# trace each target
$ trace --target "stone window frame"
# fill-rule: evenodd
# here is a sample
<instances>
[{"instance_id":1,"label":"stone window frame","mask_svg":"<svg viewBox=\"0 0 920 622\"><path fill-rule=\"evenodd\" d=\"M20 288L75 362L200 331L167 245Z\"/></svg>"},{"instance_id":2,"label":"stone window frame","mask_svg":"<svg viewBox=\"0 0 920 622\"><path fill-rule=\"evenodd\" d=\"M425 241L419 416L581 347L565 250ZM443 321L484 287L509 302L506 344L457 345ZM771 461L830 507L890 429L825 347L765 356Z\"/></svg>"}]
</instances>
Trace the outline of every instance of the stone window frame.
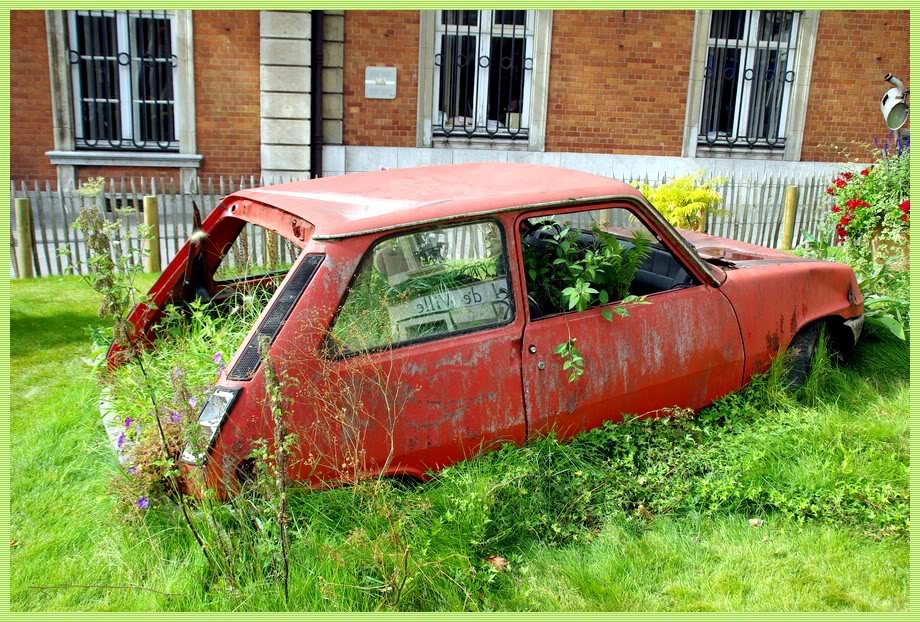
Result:
<instances>
[{"instance_id":1,"label":"stone window frame","mask_svg":"<svg viewBox=\"0 0 920 622\"><path fill-rule=\"evenodd\" d=\"M552 10L533 10L534 18L533 35L534 59L528 141L494 138L451 139L449 143L443 139L432 137L432 123L435 41L437 10L425 10L420 12L417 119L417 135L416 146L421 147L441 147L479 149L545 151L552 30Z\"/></svg>"},{"instance_id":2,"label":"stone window frame","mask_svg":"<svg viewBox=\"0 0 920 622\"><path fill-rule=\"evenodd\" d=\"M45 10L49 62L54 150L45 152L51 163L58 167L58 181L65 187L72 185L74 180L74 166L114 166L179 168L183 179L189 178L196 173L203 156L197 154L195 103L193 23L192 10L175 10L176 54L178 61L178 73L176 82L177 98L181 97L181 105L177 106L176 131L180 152L90 150L76 149L71 68L67 55L68 18L65 10Z\"/></svg>"},{"instance_id":3,"label":"stone window frame","mask_svg":"<svg viewBox=\"0 0 920 622\"><path fill-rule=\"evenodd\" d=\"M786 123L784 149L771 151L743 148L708 147L697 144L704 87L703 73L707 56L708 37L712 10L697 10L695 14L694 31L692 45L682 153L683 157L711 157L753 159L771 159L789 161L800 161L813 61L818 29L819 11L802 11L799 21L799 38L795 63L796 77L789 100Z\"/></svg>"}]
</instances>

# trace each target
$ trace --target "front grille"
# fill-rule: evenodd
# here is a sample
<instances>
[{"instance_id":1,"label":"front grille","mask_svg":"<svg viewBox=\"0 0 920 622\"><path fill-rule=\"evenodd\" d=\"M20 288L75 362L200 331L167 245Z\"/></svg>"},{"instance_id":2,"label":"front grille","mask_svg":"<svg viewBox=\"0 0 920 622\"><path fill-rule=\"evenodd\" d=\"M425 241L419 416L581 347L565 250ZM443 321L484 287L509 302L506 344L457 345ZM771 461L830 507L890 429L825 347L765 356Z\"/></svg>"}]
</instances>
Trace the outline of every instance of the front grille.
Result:
<instances>
[{"instance_id":1,"label":"front grille","mask_svg":"<svg viewBox=\"0 0 920 622\"><path fill-rule=\"evenodd\" d=\"M269 344L273 342L285 322L324 258L323 254L312 254L306 256L282 288L280 293L261 322L257 330L250 339L230 371L227 379L239 381L250 379L254 374L261 361L259 349L259 344L263 337L268 338Z\"/></svg>"}]
</instances>

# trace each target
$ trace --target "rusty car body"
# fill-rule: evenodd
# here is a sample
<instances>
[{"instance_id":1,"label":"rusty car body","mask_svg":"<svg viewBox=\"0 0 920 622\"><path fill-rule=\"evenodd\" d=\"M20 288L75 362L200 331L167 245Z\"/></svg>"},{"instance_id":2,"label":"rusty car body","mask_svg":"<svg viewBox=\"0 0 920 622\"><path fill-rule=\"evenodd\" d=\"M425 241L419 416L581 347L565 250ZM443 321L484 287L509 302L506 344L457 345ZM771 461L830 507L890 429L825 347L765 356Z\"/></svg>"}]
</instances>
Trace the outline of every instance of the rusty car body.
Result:
<instances>
[{"instance_id":1,"label":"rusty car body","mask_svg":"<svg viewBox=\"0 0 920 622\"><path fill-rule=\"evenodd\" d=\"M226 291L259 284L264 277L222 283L212 276L245 224L256 223L296 245L301 251L240 348L224 370L199 419L208 441L202 452L185 452L186 469L201 469L209 485L232 489L244 474L255 441L274 438L274 422L267 406L263 341L272 364L283 371L284 415L298 440L289 475L314 486L379 475L419 478L501 442L519 443L553 431L563 439L626 414L655 417L674 407L698 409L746 385L799 335L822 324L842 347L854 345L861 329L863 301L853 271L843 264L811 260L700 233L675 231L634 187L599 175L533 165L484 163L368 172L239 191L226 197L202 222L203 242L187 242L152 287L148 304L137 306L131 317L137 339L152 339L164 306L202 296L218 300ZM616 208L652 233L654 261L644 266L646 304L625 304L629 315L609 321L604 306L539 317L526 290L522 232L532 220ZM393 342L329 355L328 342L364 267L400 264L386 274L392 285L424 268L423 243L442 253L454 233L475 233L479 227L496 259L489 273L436 299L419 297L389 307ZM554 348L570 337L576 337L585 365L584 376L571 383ZM386 379L351 403L352 412L328 415L329 410L345 411L342 382L373 376ZM402 389L398 411L377 417L392 406ZM115 365L119 348L113 345L108 356ZM398 249L409 240L409 256ZM656 273L659 258L666 266Z\"/></svg>"}]
</instances>

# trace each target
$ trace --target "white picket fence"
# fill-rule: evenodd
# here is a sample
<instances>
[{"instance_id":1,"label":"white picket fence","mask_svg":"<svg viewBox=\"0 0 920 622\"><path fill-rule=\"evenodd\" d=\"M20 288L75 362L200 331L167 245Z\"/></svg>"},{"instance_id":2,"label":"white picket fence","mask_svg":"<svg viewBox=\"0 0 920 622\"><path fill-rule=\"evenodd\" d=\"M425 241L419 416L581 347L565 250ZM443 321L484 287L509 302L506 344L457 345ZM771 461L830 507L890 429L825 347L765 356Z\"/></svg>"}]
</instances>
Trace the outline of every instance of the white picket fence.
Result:
<instances>
[{"instance_id":1,"label":"white picket fence","mask_svg":"<svg viewBox=\"0 0 920 622\"><path fill-rule=\"evenodd\" d=\"M248 177L199 178L191 191L181 189L174 178L109 178L102 194L94 197L82 196L77 190L55 188L51 182L11 183L11 274L18 279L15 199L24 197L30 199L33 267L35 276L82 274L86 268L86 246L81 234L70 226L82 208L95 205L102 216L117 224L116 252L129 253L141 246L136 225L143 223L142 198L151 194L158 198L160 257L164 266L170 261L191 233L193 205L197 205L203 218L227 195L241 189L286 182L291 179ZM775 248L780 244L783 225L785 188L791 184L800 187L793 234L793 246L800 245L806 232L816 236L819 224L831 205L825 190L830 182L829 178L817 177L789 179L780 177L742 178L727 177L719 189L728 215L710 214L706 230L715 235ZM245 263L264 265L270 255L283 263L293 260L295 250L292 245L282 243L273 253L268 246L271 242L263 230L249 225L228 257L230 265ZM654 186L667 181L666 176L655 179L625 179L630 183L644 182ZM69 249L66 256L60 252L61 247Z\"/></svg>"}]
</instances>

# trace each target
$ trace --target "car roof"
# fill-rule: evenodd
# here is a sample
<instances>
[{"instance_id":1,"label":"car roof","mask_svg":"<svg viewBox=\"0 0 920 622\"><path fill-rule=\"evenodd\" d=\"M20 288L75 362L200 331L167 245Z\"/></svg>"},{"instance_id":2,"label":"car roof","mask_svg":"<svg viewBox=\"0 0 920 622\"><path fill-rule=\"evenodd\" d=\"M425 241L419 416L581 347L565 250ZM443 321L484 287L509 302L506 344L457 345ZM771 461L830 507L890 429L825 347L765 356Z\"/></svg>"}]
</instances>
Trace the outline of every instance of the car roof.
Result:
<instances>
[{"instance_id":1,"label":"car roof","mask_svg":"<svg viewBox=\"0 0 920 622\"><path fill-rule=\"evenodd\" d=\"M509 209L606 197L642 197L634 187L607 177L567 169L527 164L483 162L385 170L320 178L238 191L227 199L242 198L273 206L312 223L315 228L313 238L338 238L479 214L486 214Z\"/></svg>"}]
</instances>

